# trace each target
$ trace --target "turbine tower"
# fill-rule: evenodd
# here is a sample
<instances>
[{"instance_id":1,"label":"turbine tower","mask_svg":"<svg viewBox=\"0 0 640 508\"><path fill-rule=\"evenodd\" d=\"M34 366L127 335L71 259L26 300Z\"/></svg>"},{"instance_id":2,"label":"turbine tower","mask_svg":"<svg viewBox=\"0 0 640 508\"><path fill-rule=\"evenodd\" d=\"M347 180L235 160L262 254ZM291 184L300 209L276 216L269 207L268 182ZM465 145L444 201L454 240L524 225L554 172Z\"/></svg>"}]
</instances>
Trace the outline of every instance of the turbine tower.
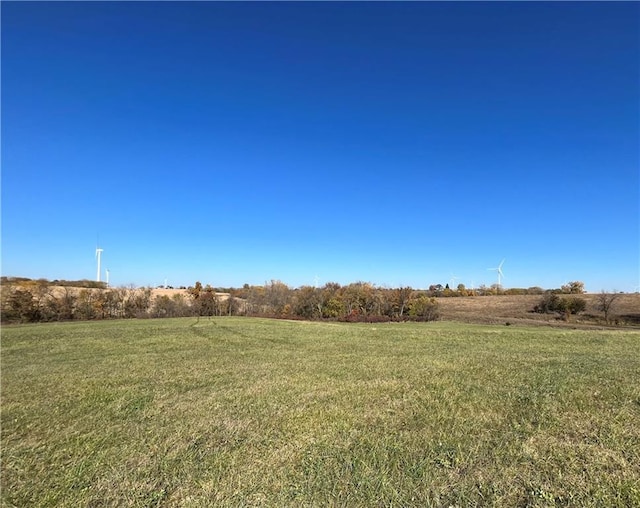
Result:
<instances>
[{"instance_id":1,"label":"turbine tower","mask_svg":"<svg viewBox=\"0 0 640 508\"><path fill-rule=\"evenodd\" d=\"M96 254L95 254L97 261L97 272L96 281L99 282L101 281L101 254L104 250L98 247L96 249Z\"/></svg>"},{"instance_id":2,"label":"turbine tower","mask_svg":"<svg viewBox=\"0 0 640 508\"><path fill-rule=\"evenodd\" d=\"M489 268L488 270L496 271L497 273L497 279L498 289L502 288L501 287L501 279L504 275L502 271L502 267L505 261L505 259L503 259L499 265L495 268Z\"/></svg>"}]
</instances>

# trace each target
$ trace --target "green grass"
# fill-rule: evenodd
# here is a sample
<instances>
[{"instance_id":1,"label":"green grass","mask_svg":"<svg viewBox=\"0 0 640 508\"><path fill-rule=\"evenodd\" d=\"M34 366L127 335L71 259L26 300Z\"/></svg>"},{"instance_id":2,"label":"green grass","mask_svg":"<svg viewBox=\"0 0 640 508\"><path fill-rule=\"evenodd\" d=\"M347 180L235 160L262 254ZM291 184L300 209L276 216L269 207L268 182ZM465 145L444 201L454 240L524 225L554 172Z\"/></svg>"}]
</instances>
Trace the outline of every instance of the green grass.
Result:
<instances>
[{"instance_id":1,"label":"green grass","mask_svg":"<svg viewBox=\"0 0 640 508\"><path fill-rule=\"evenodd\" d=\"M292 322L241 318L90 322L3 327L1 352L2 436L2 506L188 506L640 506L640 332L459 325L454 323L349 324Z\"/></svg>"}]
</instances>

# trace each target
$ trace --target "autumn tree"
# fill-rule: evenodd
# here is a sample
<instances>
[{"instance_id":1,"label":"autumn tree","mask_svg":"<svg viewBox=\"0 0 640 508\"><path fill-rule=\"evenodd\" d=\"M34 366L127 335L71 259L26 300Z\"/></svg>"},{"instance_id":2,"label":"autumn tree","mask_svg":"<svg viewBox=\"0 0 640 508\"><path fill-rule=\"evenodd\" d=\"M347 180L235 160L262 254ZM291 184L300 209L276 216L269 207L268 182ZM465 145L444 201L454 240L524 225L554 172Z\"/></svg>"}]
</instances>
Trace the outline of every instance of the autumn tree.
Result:
<instances>
[{"instance_id":1,"label":"autumn tree","mask_svg":"<svg viewBox=\"0 0 640 508\"><path fill-rule=\"evenodd\" d=\"M371 284L362 282L357 282L350 284L343 289L342 295L346 310L348 315L361 315L365 316L371 313L376 306L377 302L373 286Z\"/></svg>"},{"instance_id":2,"label":"autumn tree","mask_svg":"<svg viewBox=\"0 0 640 508\"><path fill-rule=\"evenodd\" d=\"M288 304L290 304L290 288L284 283L278 280L272 280L265 285L265 300L272 314L280 316L285 314L285 309Z\"/></svg>"},{"instance_id":3,"label":"autumn tree","mask_svg":"<svg viewBox=\"0 0 640 508\"><path fill-rule=\"evenodd\" d=\"M126 299L124 303L124 318L137 318L146 317L149 309L150 309L151 297L152 292L150 288L141 288L137 289L131 289L128 291Z\"/></svg>"},{"instance_id":4,"label":"autumn tree","mask_svg":"<svg viewBox=\"0 0 640 508\"><path fill-rule=\"evenodd\" d=\"M40 320L40 312L37 306L31 291L24 289L15 289L8 298L9 310L9 318L12 320L18 320L21 322L34 322Z\"/></svg>"},{"instance_id":5,"label":"autumn tree","mask_svg":"<svg viewBox=\"0 0 640 508\"><path fill-rule=\"evenodd\" d=\"M585 294L584 283L580 281L573 281L561 286L562 293L567 294Z\"/></svg>"},{"instance_id":6,"label":"autumn tree","mask_svg":"<svg viewBox=\"0 0 640 508\"><path fill-rule=\"evenodd\" d=\"M192 315L191 307L183 294L177 293L170 297L166 295L159 295L154 298L152 304L150 311L150 315L153 317L183 317Z\"/></svg>"},{"instance_id":7,"label":"autumn tree","mask_svg":"<svg viewBox=\"0 0 640 508\"><path fill-rule=\"evenodd\" d=\"M430 297L425 294L421 294L412 300L409 305L409 314L413 319L427 321L432 321L438 319L439 316L438 303L435 297Z\"/></svg>"},{"instance_id":8,"label":"autumn tree","mask_svg":"<svg viewBox=\"0 0 640 508\"><path fill-rule=\"evenodd\" d=\"M345 310L344 302L341 295L342 289L341 285L334 282L328 282L322 289L322 311L321 316L324 318L337 318L345 314Z\"/></svg>"},{"instance_id":9,"label":"autumn tree","mask_svg":"<svg viewBox=\"0 0 640 508\"><path fill-rule=\"evenodd\" d=\"M200 316L213 316L219 314L219 301L217 296L213 288L208 284L200 294L197 303L198 311Z\"/></svg>"},{"instance_id":10,"label":"autumn tree","mask_svg":"<svg viewBox=\"0 0 640 508\"><path fill-rule=\"evenodd\" d=\"M401 318L402 318L413 293L413 289L410 287L401 287L394 290L392 294L392 301L397 314Z\"/></svg>"},{"instance_id":11,"label":"autumn tree","mask_svg":"<svg viewBox=\"0 0 640 508\"><path fill-rule=\"evenodd\" d=\"M83 289L78 292L77 296L75 312L75 316L77 319L86 320L94 319L96 317L94 303L94 294L93 290L89 289Z\"/></svg>"},{"instance_id":12,"label":"autumn tree","mask_svg":"<svg viewBox=\"0 0 640 508\"><path fill-rule=\"evenodd\" d=\"M195 285L191 287L191 285L187 290L188 294L195 300L197 300L198 299L203 288L201 283L200 281L196 281Z\"/></svg>"},{"instance_id":13,"label":"autumn tree","mask_svg":"<svg viewBox=\"0 0 640 508\"><path fill-rule=\"evenodd\" d=\"M251 286L243 288L243 296L246 300L245 311L247 315L264 314L267 312L267 308L265 296L265 288L262 286Z\"/></svg>"},{"instance_id":14,"label":"autumn tree","mask_svg":"<svg viewBox=\"0 0 640 508\"><path fill-rule=\"evenodd\" d=\"M293 307L293 311L295 315L309 319L317 317L321 317L321 290L311 286L303 286L296 290L294 303Z\"/></svg>"},{"instance_id":15,"label":"autumn tree","mask_svg":"<svg viewBox=\"0 0 640 508\"><path fill-rule=\"evenodd\" d=\"M237 315L240 310L240 303L238 299L234 296L233 292L230 292L228 297L221 304L221 313L227 314L228 316Z\"/></svg>"}]
</instances>

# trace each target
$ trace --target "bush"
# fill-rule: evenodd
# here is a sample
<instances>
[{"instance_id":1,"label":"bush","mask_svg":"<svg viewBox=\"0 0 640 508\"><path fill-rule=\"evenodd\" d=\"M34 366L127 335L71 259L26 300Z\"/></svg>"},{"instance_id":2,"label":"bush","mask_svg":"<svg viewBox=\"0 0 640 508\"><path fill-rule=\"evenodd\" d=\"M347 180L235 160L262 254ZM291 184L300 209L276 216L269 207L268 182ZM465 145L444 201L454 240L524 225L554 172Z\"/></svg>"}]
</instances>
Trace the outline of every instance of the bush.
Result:
<instances>
[{"instance_id":1,"label":"bush","mask_svg":"<svg viewBox=\"0 0 640 508\"><path fill-rule=\"evenodd\" d=\"M409 303L409 315L412 320L419 321L433 321L438 319L440 315L439 312L439 305L435 297L429 297L425 295L420 295Z\"/></svg>"},{"instance_id":2,"label":"bush","mask_svg":"<svg viewBox=\"0 0 640 508\"><path fill-rule=\"evenodd\" d=\"M575 297L570 298L562 299L566 301L566 306L568 310L569 310L571 314L577 314L586 310L586 302L583 298Z\"/></svg>"},{"instance_id":3,"label":"bush","mask_svg":"<svg viewBox=\"0 0 640 508\"><path fill-rule=\"evenodd\" d=\"M551 313L556 312L565 315L566 320L572 314L577 314L584 311L586 308L586 302L583 298L575 297L560 297L554 293L546 293L538 304L534 307L533 311L540 313Z\"/></svg>"},{"instance_id":4,"label":"bush","mask_svg":"<svg viewBox=\"0 0 640 508\"><path fill-rule=\"evenodd\" d=\"M9 297L9 309L3 312L3 320L10 321L31 322L36 322L40 320L41 314L34 300L33 294L27 290L16 289Z\"/></svg>"},{"instance_id":5,"label":"bush","mask_svg":"<svg viewBox=\"0 0 640 508\"><path fill-rule=\"evenodd\" d=\"M556 294L552 293L546 293L538 303L534 306L533 311L539 313L546 313L555 312L558 306L558 303L560 299Z\"/></svg>"}]
</instances>

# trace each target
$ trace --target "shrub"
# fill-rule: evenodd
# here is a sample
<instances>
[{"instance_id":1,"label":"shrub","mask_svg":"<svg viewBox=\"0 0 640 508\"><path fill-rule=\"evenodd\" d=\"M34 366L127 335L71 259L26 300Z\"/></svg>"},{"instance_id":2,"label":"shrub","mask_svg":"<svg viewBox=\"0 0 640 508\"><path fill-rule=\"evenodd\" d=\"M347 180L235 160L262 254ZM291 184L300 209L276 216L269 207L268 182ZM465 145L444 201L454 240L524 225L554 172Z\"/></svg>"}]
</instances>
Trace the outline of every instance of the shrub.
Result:
<instances>
[{"instance_id":1,"label":"shrub","mask_svg":"<svg viewBox=\"0 0 640 508\"><path fill-rule=\"evenodd\" d=\"M421 321L433 321L438 319L440 315L439 312L439 305L435 297L429 297L425 295L420 295L409 303L409 315L412 320Z\"/></svg>"},{"instance_id":2,"label":"shrub","mask_svg":"<svg viewBox=\"0 0 640 508\"><path fill-rule=\"evenodd\" d=\"M534 312L543 313L549 313L556 312L564 315L567 320L571 314L577 314L584 311L586 308L586 302L583 298L577 297L560 297L554 293L546 293L533 310Z\"/></svg>"},{"instance_id":3,"label":"shrub","mask_svg":"<svg viewBox=\"0 0 640 508\"><path fill-rule=\"evenodd\" d=\"M7 321L34 322L39 321L41 314L34 300L33 294L27 290L16 289L9 297L9 312L3 312Z\"/></svg>"},{"instance_id":4,"label":"shrub","mask_svg":"<svg viewBox=\"0 0 640 508\"><path fill-rule=\"evenodd\" d=\"M559 303L560 298L555 294L550 292L545 294L539 302L534 306L533 311L539 313L548 313L556 311Z\"/></svg>"}]
</instances>

